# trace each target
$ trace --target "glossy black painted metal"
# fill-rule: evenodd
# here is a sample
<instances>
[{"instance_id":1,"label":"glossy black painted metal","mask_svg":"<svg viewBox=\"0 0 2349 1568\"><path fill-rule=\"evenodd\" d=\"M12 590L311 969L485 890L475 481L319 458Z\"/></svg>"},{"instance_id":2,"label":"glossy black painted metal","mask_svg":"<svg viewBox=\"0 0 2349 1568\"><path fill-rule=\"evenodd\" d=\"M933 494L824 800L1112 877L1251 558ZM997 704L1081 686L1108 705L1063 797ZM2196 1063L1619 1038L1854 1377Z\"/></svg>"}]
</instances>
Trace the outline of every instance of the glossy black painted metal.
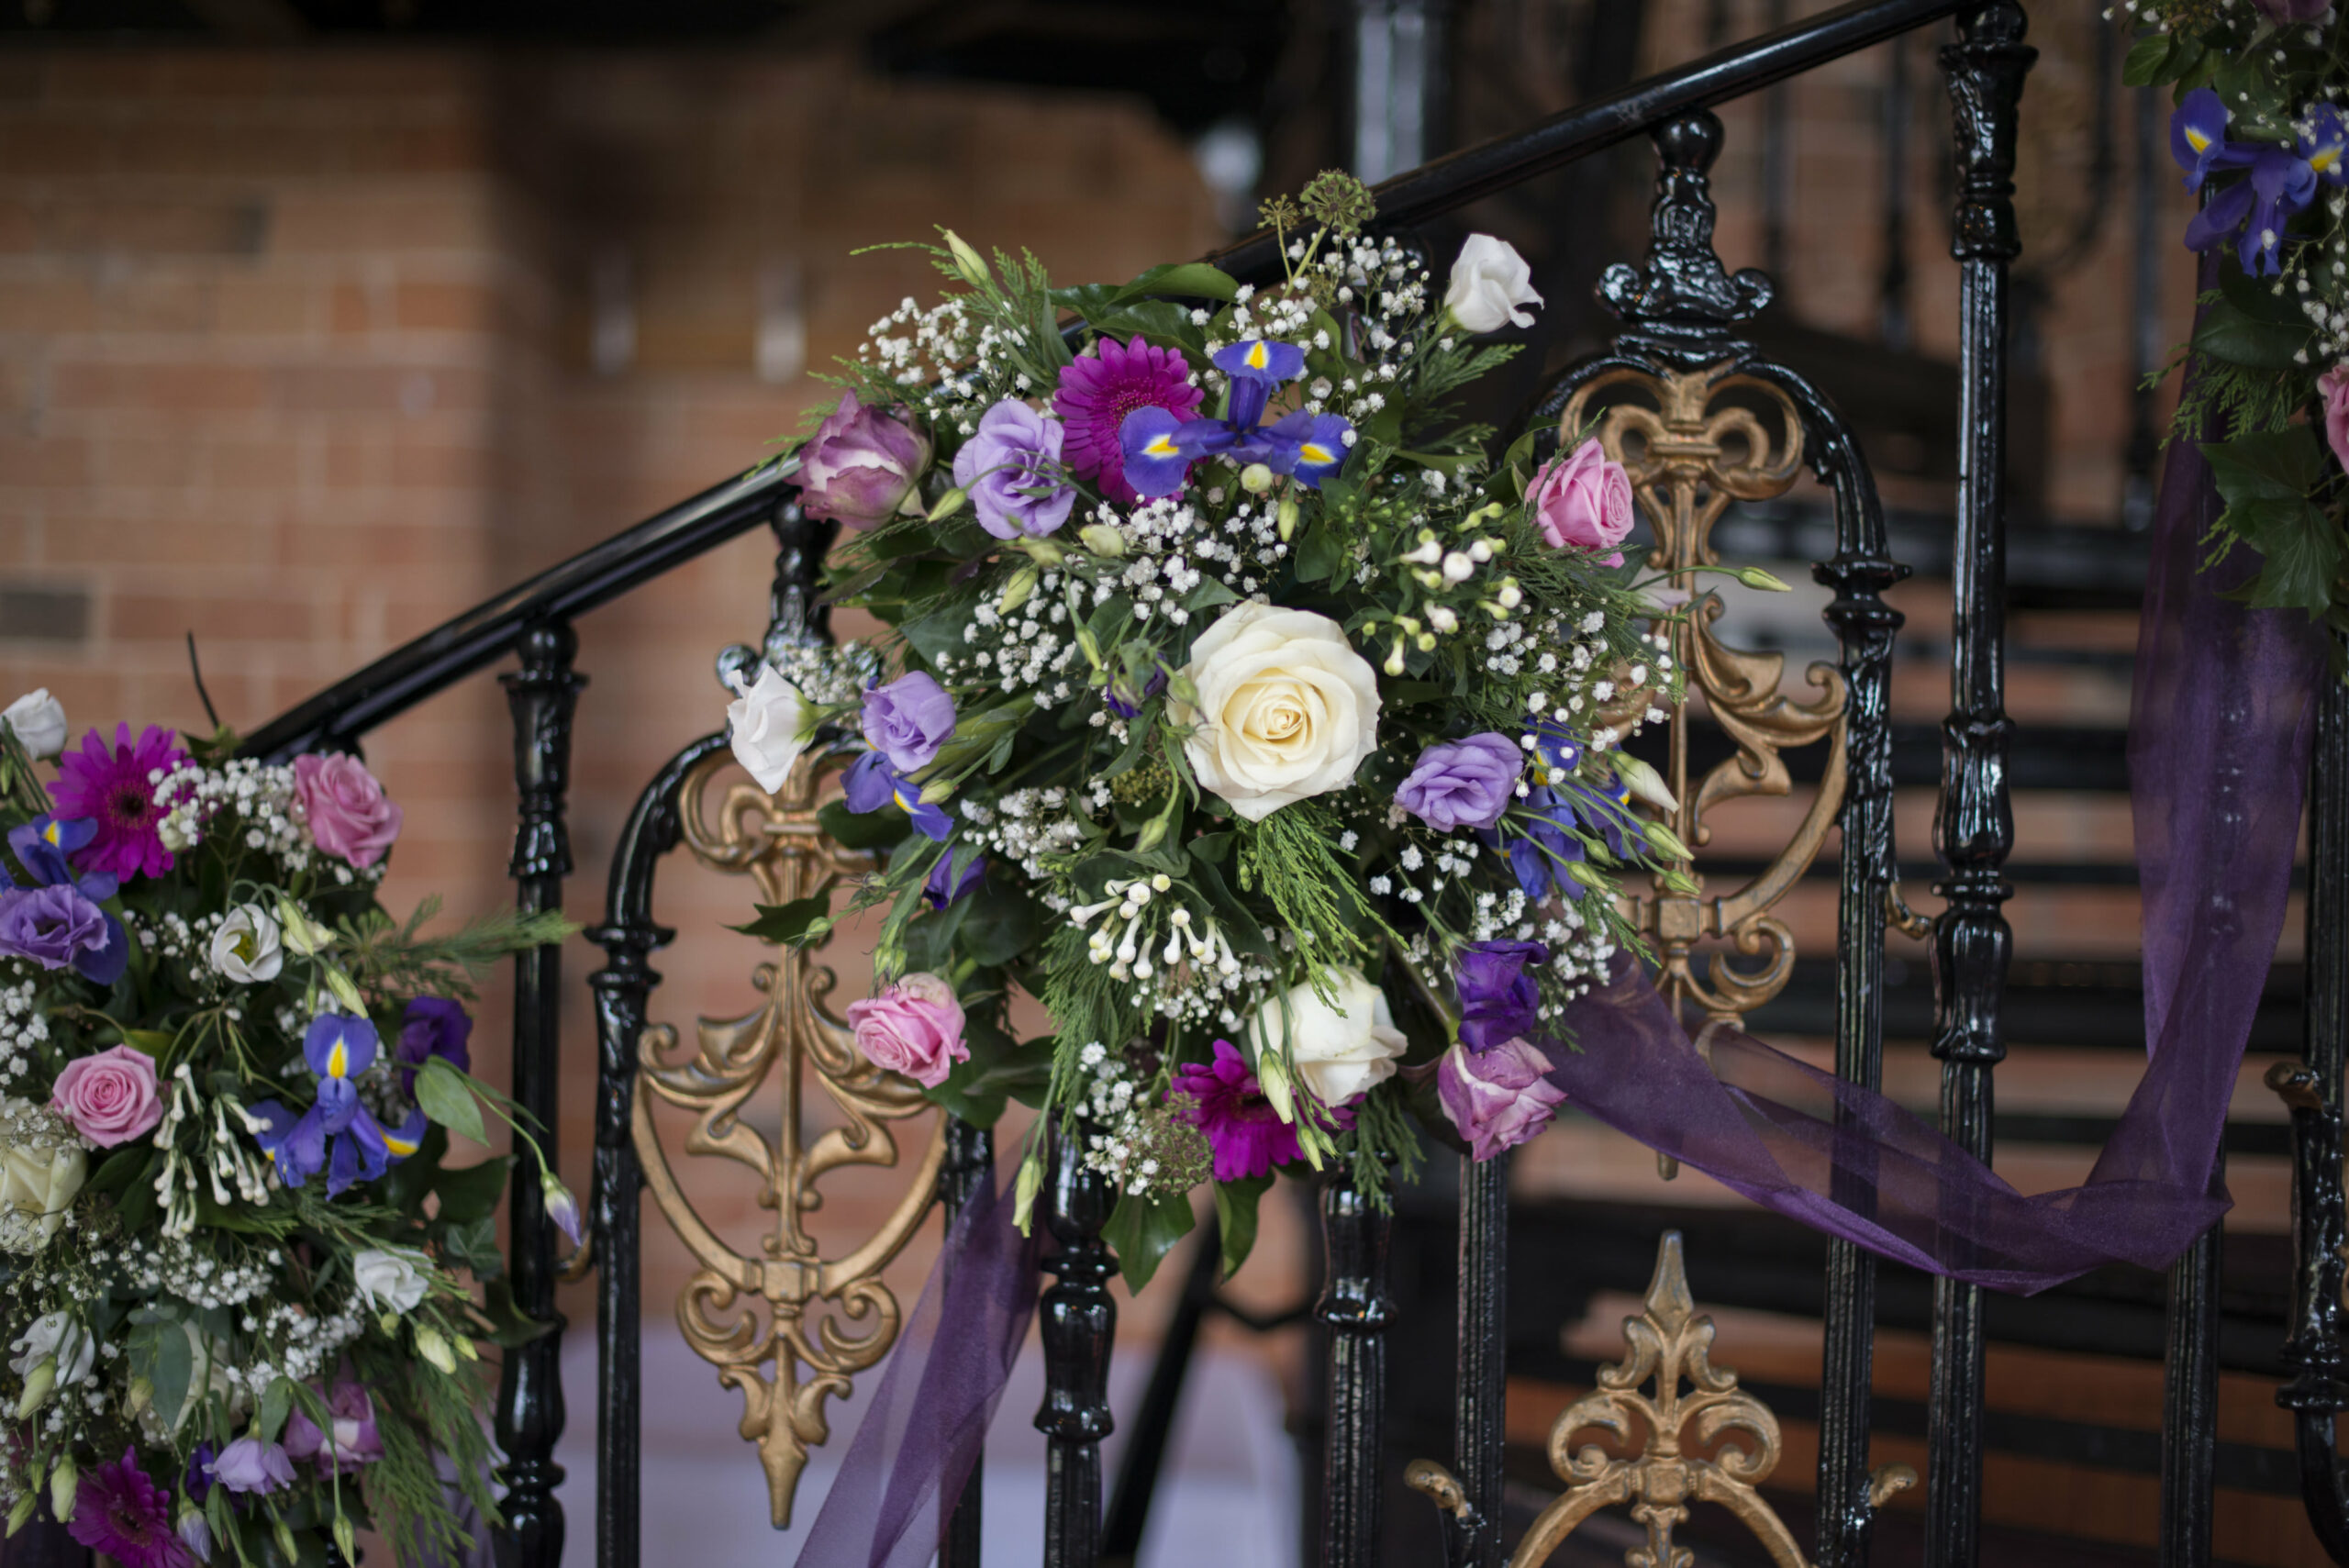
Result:
<instances>
[{"instance_id":1,"label":"glossy black painted metal","mask_svg":"<svg viewBox=\"0 0 2349 1568\"><path fill-rule=\"evenodd\" d=\"M2208 1568L2212 1560L2214 1487L2218 1441L2220 1292L2224 1226L2213 1224L2171 1268L2168 1284L2161 1484L2162 1515L2158 1559L2163 1568Z\"/></svg>"},{"instance_id":2,"label":"glossy black painted metal","mask_svg":"<svg viewBox=\"0 0 2349 1568\"><path fill-rule=\"evenodd\" d=\"M2303 1502L2312 1529L2334 1562L2349 1564L2349 1495L2336 1453L2336 1418L2349 1405L2349 1316L2343 1304L2343 1273L2349 1273L2349 1198L2343 1191L2343 1095L2344 1055L2349 1053L2349 687L2327 679L2319 693L2310 784L2310 892L2306 911L2307 974L2301 1063L2271 1069L2267 1079L2290 1109L2293 1131L2295 1267L2291 1329L2282 1356L2292 1375L2276 1396L2280 1406L2294 1411Z\"/></svg>"},{"instance_id":3,"label":"glossy black painted metal","mask_svg":"<svg viewBox=\"0 0 2349 1568\"><path fill-rule=\"evenodd\" d=\"M939 1195L944 1213L944 1222L950 1229L963 1207L993 1179L994 1150L992 1130L949 1116L946 1125L947 1151L939 1176ZM984 1452L975 1460L959 1497L941 1498L941 1506L948 1510L940 1537L939 1568L980 1568L982 1554ZM777 622L784 618L778 606Z\"/></svg>"},{"instance_id":4,"label":"glossy black painted metal","mask_svg":"<svg viewBox=\"0 0 2349 1568\"><path fill-rule=\"evenodd\" d=\"M594 1183L588 1206L597 1283L598 1408L596 1520L597 1568L637 1568L641 1552L640 1196L643 1180L631 1128L640 1039L649 1021L650 997L662 977L650 965L651 955L676 936L653 919L652 900L658 864L683 839L678 799L686 773L725 746L724 736L711 735L691 744L671 760L640 795L616 846L610 871L605 922L584 934L605 952L606 965L588 979L595 1001L598 1043Z\"/></svg>"},{"instance_id":5,"label":"glossy black painted metal","mask_svg":"<svg viewBox=\"0 0 2349 1568\"><path fill-rule=\"evenodd\" d=\"M554 1310L557 1234L548 1218L534 1162L518 1160L509 1194L509 1270L516 1305L524 1315L554 1325L553 1331L505 1353L495 1426L503 1465L505 1526L495 1539L499 1568L557 1568L562 1554L565 1521L556 1493L564 1473L552 1456L566 1418L560 1368L562 1319ZM565 811L573 720L584 681L573 669L579 641L567 622L531 626L519 639L520 670L504 676L513 719L518 820L509 873L517 884L517 906L526 911L561 910L562 882L573 868ZM511 1095L521 1115L534 1125L546 1160L555 1160L560 1047L561 947L554 943L517 954Z\"/></svg>"},{"instance_id":6,"label":"glossy black painted metal","mask_svg":"<svg viewBox=\"0 0 2349 1568\"><path fill-rule=\"evenodd\" d=\"M1992 1137L1992 1068L2006 1051L2000 1009L2012 943L2002 906L2011 891L2001 872L2014 838L2007 762L2011 726L2004 709L2005 478L2009 267L2021 250L2011 196L2021 82L2037 52L2022 42L2027 21L2021 5L2000 0L1961 15L1957 41L1941 51L1953 107L1958 187L1952 251L1960 264L1961 389L1950 716L1944 725L1944 764L1934 840L1947 874L1936 889L1946 904L1932 934L1937 1022L1932 1051L1943 1062L1942 1129L1968 1151L1987 1159ZM1979 1287L1937 1280L1927 1476L1927 1568L1971 1568L1977 1562L1981 1500L1985 1337Z\"/></svg>"},{"instance_id":7,"label":"glossy black painted metal","mask_svg":"<svg viewBox=\"0 0 2349 1568\"><path fill-rule=\"evenodd\" d=\"M1453 1543L1447 1561L1458 1568L1499 1568L1505 1560L1501 1532L1506 1424L1508 1184L1509 1154L1506 1151L1481 1162L1462 1156L1459 1181L1459 1271L1453 1473L1473 1511L1467 1519L1455 1518L1450 1527L1461 1539Z\"/></svg>"},{"instance_id":8,"label":"glossy black painted metal","mask_svg":"<svg viewBox=\"0 0 2349 1568\"><path fill-rule=\"evenodd\" d=\"M1378 1561L1387 1330L1393 1315L1387 1289L1387 1262L1393 1218L1342 1173L1325 1179L1320 1200L1328 1279L1314 1315L1327 1334L1327 1396L1320 1568L1370 1568Z\"/></svg>"},{"instance_id":9,"label":"glossy black painted metal","mask_svg":"<svg viewBox=\"0 0 2349 1568\"><path fill-rule=\"evenodd\" d=\"M1084 1164L1074 1133L1055 1128L1043 1199L1043 1220L1058 1250L1042 1265L1057 1278L1041 1297L1040 1314L1047 1389L1034 1425L1048 1437L1044 1568L1094 1568L1099 1558L1102 1498L1100 1443L1114 1427L1106 1392L1117 1308L1105 1285L1118 1266L1100 1235L1115 1200L1106 1177Z\"/></svg>"}]
</instances>

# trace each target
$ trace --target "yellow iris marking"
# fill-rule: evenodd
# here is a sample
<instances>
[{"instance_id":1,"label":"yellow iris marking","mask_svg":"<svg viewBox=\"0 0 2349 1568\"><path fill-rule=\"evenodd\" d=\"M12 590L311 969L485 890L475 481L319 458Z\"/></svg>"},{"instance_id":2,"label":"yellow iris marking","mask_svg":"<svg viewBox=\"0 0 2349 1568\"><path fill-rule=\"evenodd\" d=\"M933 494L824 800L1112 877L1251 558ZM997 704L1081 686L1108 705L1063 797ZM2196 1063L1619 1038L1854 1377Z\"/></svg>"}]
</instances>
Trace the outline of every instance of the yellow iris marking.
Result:
<instances>
[{"instance_id":1,"label":"yellow iris marking","mask_svg":"<svg viewBox=\"0 0 2349 1568\"><path fill-rule=\"evenodd\" d=\"M419 1141L407 1140L386 1130L384 1140L387 1149L392 1152L404 1157L414 1154L420 1145Z\"/></svg>"},{"instance_id":2,"label":"yellow iris marking","mask_svg":"<svg viewBox=\"0 0 2349 1568\"><path fill-rule=\"evenodd\" d=\"M53 820L42 831L41 838L53 847L61 843L61 826Z\"/></svg>"},{"instance_id":3,"label":"yellow iris marking","mask_svg":"<svg viewBox=\"0 0 2349 1568\"><path fill-rule=\"evenodd\" d=\"M1151 440L1144 449L1146 456L1169 456L1177 455L1170 439L1164 435Z\"/></svg>"},{"instance_id":4,"label":"yellow iris marking","mask_svg":"<svg viewBox=\"0 0 2349 1568\"><path fill-rule=\"evenodd\" d=\"M1308 464L1318 465L1332 462L1334 457L1328 450L1312 443L1305 443L1300 448L1300 460Z\"/></svg>"},{"instance_id":5,"label":"yellow iris marking","mask_svg":"<svg viewBox=\"0 0 2349 1568\"><path fill-rule=\"evenodd\" d=\"M913 804L909 803L902 792L893 792L893 798L899 807L911 815L915 808Z\"/></svg>"},{"instance_id":6,"label":"yellow iris marking","mask_svg":"<svg viewBox=\"0 0 2349 1568\"><path fill-rule=\"evenodd\" d=\"M1263 341L1252 345L1247 356L1247 361L1251 368L1263 369L1266 367L1268 361L1268 355L1266 346Z\"/></svg>"},{"instance_id":7,"label":"yellow iris marking","mask_svg":"<svg viewBox=\"0 0 2349 1568\"><path fill-rule=\"evenodd\" d=\"M347 1049L344 1040L338 1036L329 1051L328 1066L328 1076L339 1079L347 1076Z\"/></svg>"},{"instance_id":8,"label":"yellow iris marking","mask_svg":"<svg viewBox=\"0 0 2349 1568\"><path fill-rule=\"evenodd\" d=\"M2310 163L2312 171L2321 173L2338 162L2342 155L2342 148L2336 147L2321 150L2310 157Z\"/></svg>"},{"instance_id":9,"label":"yellow iris marking","mask_svg":"<svg viewBox=\"0 0 2349 1568\"><path fill-rule=\"evenodd\" d=\"M2207 135L2188 127L2184 133L2189 147L2198 154L2207 150L2210 144L2210 138Z\"/></svg>"}]
</instances>

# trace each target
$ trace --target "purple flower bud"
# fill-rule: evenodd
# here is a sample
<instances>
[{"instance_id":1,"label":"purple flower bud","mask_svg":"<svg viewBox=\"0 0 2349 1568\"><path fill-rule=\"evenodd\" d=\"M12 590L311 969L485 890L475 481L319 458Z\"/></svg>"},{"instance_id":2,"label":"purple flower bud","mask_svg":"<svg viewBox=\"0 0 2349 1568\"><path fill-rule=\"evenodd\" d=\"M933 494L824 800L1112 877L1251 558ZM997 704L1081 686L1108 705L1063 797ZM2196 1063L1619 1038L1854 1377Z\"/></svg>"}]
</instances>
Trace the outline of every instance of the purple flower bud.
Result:
<instances>
[{"instance_id":1,"label":"purple flower bud","mask_svg":"<svg viewBox=\"0 0 2349 1568\"><path fill-rule=\"evenodd\" d=\"M1484 1052L1532 1030L1538 1019L1539 992L1535 977L1526 973L1527 965L1547 962L1549 952L1542 943L1529 941L1495 940L1469 944L1457 960L1454 977L1462 1009L1459 1040L1471 1052Z\"/></svg>"},{"instance_id":2,"label":"purple flower bud","mask_svg":"<svg viewBox=\"0 0 2349 1568\"><path fill-rule=\"evenodd\" d=\"M1167 671L1161 664L1137 692L1127 679L1114 679L1104 692L1103 703L1116 717L1130 720L1137 717L1142 705L1163 690L1167 683Z\"/></svg>"},{"instance_id":3,"label":"purple flower bud","mask_svg":"<svg viewBox=\"0 0 2349 1568\"><path fill-rule=\"evenodd\" d=\"M1440 831L1450 832L1461 828L1489 828L1497 824L1511 802L1524 762L1520 746L1502 735L1486 731L1457 741L1442 741L1429 747L1395 793L1395 803Z\"/></svg>"},{"instance_id":4,"label":"purple flower bud","mask_svg":"<svg viewBox=\"0 0 2349 1568\"><path fill-rule=\"evenodd\" d=\"M863 695L861 725L863 737L901 774L908 774L931 763L943 742L955 732L956 716L953 701L932 676L917 671L885 684L870 686Z\"/></svg>"},{"instance_id":5,"label":"purple flower bud","mask_svg":"<svg viewBox=\"0 0 2349 1568\"><path fill-rule=\"evenodd\" d=\"M1048 536L1064 525L1077 495L1068 482L1063 458L1065 429L1061 419L1007 398L989 408L954 460L955 483L969 494L983 529L998 539Z\"/></svg>"},{"instance_id":6,"label":"purple flower bud","mask_svg":"<svg viewBox=\"0 0 2349 1568\"><path fill-rule=\"evenodd\" d=\"M930 458L930 442L903 423L863 406L853 393L844 393L841 401L798 451L802 509L810 517L836 519L853 528L869 529L887 519L911 494Z\"/></svg>"},{"instance_id":7,"label":"purple flower bud","mask_svg":"<svg viewBox=\"0 0 2349 1568\"><path fill-rule=\"evenodd\" d=\"M402 1064L401 1080L403 1092L412 1096L416 1071L432 1057L440 1057L461 1071L470 1071L469 1041L473 1023L462 1006L452 1000L436 996L417 996L406 1005L401 1030L394 1048L394 1058Z\"/></svg>"},{"instance_id":8,"label":"purple flower bud","mask_svg":"<svg viewBox=\"0 0 2349 1568\"><path fill-rule=\"evenodd\" d=\"M201 1562L208 1564L212 1557L213 1540L207 1519L199 1507L184 1506L179 1512L175 1524L175 1531L182 1544Z\"/></svg>"},{"instance_id":9,"label":"purple flower bud","mask_svg":"<svg viewBox=\"0 0 2349 1568\"><path fill-rule=\"evenodd\" d=\"M1473 1159L1482 1162L1531 1139L1551 1122L1566 1095L1544 1077L1553 1065L1542 1053L1522 1039L1512 1039L1482 1054L1473 1055L1456 1044L1438 1062L1437 1096L1448 1118L1470 1146Z\"/></svg>"},{"instance_id":10,"label":"purple flower bud","mask_svg":"<svg viewBox=\"0 0 2349 1568\"><path fill-rule=\"evenodd\" d=\"M925 896L931 909L941 910L968 895L983 878L986 868L986 859L983 856L974 857L958 876L952 874L953 855L951 851L939 854L925 882Z\"/></svg>"},{"instance_id":11,"label":"purple flower bud","mask_svg":"<svg viewBox=\"0 0 2349 1568\"><path fill-rule=\"evenodd\" d=\"M569 1189L550 1171L542 1173L542 1198L547 1218L562 1231L574 1249L583 1244L583 1230L579 1206Z\"/></svg>"}]
</instances>

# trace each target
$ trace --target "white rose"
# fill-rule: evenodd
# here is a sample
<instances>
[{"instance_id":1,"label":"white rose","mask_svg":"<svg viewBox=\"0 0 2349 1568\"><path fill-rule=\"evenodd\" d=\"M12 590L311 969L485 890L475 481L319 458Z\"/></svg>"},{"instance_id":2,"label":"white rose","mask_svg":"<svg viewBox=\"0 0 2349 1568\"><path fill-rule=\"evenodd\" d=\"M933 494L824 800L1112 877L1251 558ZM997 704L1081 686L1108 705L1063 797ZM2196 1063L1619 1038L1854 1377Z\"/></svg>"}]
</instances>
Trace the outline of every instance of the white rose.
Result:
<instances>
[{"instance_id":1,"label":"white rose","mask_svg":"<svg viewBox=\"0 0 2349 1568\"><path fill-rule=\"evenodd\" d=\"M406 1251L367 1249L353 1255L353 1275L357 1290L373 1307L405 1313L413 1310L428 1294L427 1261L419 1254Z\"/></svg>"},{"instance_id":2,"label":"white rose","mask_svg":"<svg viewBox=\"0 0 2349 1568\"><path fill-rule=\"evenodd\" d=\"M1510 323L1521 328L1531 327L1534 318L1518 306L1545 303L1531 287L1531 267L1510 244L1487 235L1474 234L1465 241L1453 267L1445 300L1446 309L1454 321L1472 335L1490 332Z\"/></svg>"},{"instance_id":3,"label":"white rose","mask_svg":"<svg viewBox=\"0 0 2349 1568\"><path fill-rule=\"evenodd\" d=\"M1344 786L1377 745L1378 696L1375 672L1349 643L1338 623L1317 613L1244 603L1230 609L1197 641L1183 673L1198 693L1196 709L1175 704L1175 717L1197 728L1183 745L1199 784L1229 803L1238 816L1254 822L1290 803Z\"/></svg>"},{"instance_id":4,"label":"white rose","mask_svg":"<svg viewBox=\"0 0 2349 1568\"><path fill-rule=\"evenodd\" d=\"M770 795L782 787L807 743L812 728L805 698L798 688L768 665L762 665L755 684L744 685L739 674L732 677L739 697L727 706L730 746L737 760Z\"/></svg>"},{"instance_id":5,"label":"white rose","mask_svg":"<svg viewBox=\"0 0 2349 1568\"><path fill-rule=\"evenodd\" d=\"M1359 973L1346 968L1323 972L1323 984L1334 994L1335 1005L1306 983L1264 1003L1250 1020L1246 1041L1252 1051L1275 1053L1285 1038L1297 1069L1317 1099L1329 1107L1343 1104L1393 1075L1407 1045L1382 992Z\"/></svg>"},{"instance_id":6,"label":"white rose","mask_svg":"<svg viewBox=\"0 0 2349 1568\"><path fill-rule=\"evenodd\" d=\"M0 1250L21 1253L37 1253L53 1239L88 1175L87 1156L71 1125L47 1109L21 1098L10 1097L0 1106Z\"/></svg>"},{"instance_id":7,"label":"white rose","mask_svg":"<svg viewBox=\"0 0 2349 1568\"><path fill-rule=\"evenodd\" d=\"M40 1317L10 1347L18 1352L8 1364L21 1377L27 1377L40 1362L55 1357L57 1370L52 1386L61 1388L78 1384L88 1377L95 1353L95 1341L80 1324L63 1311L53 1311Z\"/></svg>"},{"instance_id":8,"label":"white rose","mask_svg":"<svg viewBox=\"0 0 2349 1568\"><path fill-rule=\"evenodd\" d=\"M68 720L61 706L44 686L20 696L0 711L0 720L12 728L31 756L37 759L57 756L62 750L68 732Z\"/></svg>"},{"instance_id":9,"label":"white rose","mask_svg":"<svg viewBox=\"0 0 2349 1568\"><path fill-rule=\"evenodd\" d=\"M264 983L277 977L283 966L281 929L276 920L258 904L238 906L226 918L210 941L209 956L212 966L228 980L242 984Z\"/></svg>"}]
</instances>

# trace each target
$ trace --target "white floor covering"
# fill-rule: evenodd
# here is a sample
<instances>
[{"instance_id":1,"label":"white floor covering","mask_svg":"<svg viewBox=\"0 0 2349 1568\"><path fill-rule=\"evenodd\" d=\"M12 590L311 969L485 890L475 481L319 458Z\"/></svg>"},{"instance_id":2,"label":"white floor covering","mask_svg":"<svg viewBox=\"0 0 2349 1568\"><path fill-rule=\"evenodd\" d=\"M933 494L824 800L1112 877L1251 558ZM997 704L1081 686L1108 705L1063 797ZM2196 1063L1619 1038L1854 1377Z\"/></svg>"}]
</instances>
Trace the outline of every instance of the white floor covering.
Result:
<instances>
[{"instance_id":1,"label":"white floor covering","mask_svg":"<svg viewBox=\"0 0 2349 1568\"><path fill-rule=\"evenodd\" d=\"M861 1415L858 1404L831 1403L833 1439L814 1453L799 1487L796 1529L778 1533L768 1526L764 1481L754 1451L736 1435L740 1402L674 1334L655 1329L644 1343L643 1561L648 1568L702 1562L793 1568L807 1522L812 1520ZM1255 1362L1203 1350L1194 1362L1138 1568L1296 1568L1296 1457L1281 1424L1280 1391ZM1030 1424L1043 1389L1040 1354L1032 1338L1005 1396L988 1444L984 1509L986 1562L1012 1568L1041 1562L1044 1440ZM569 1473L562 1491L568 1525L564 1568L594 1568L596 1369L591 1329L574 1329L564 1349L564 1382L570 1420L558 1457ZM1111 1407L1123 1424L1138 1402L1150 1361L1138 1352L1113 1361ZM1105 1476L1114 1477L1123 1432L1106 1443Z\"/></svg>"}]
</instances>

